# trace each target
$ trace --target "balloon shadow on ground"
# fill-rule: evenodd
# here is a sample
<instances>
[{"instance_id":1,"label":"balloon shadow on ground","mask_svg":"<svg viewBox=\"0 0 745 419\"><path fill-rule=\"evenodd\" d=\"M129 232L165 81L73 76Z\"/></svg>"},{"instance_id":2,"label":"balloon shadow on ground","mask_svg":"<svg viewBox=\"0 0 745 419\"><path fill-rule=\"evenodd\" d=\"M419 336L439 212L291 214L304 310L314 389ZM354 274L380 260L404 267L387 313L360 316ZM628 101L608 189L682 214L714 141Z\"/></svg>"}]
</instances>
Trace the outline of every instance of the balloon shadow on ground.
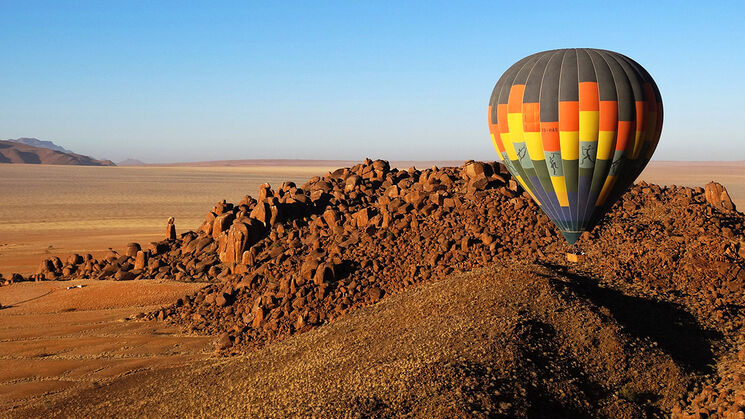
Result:
<instances>
[{"instance_id":1,"label":"balloon shadow on ground","mask_svg":"<svg viewBox=\"0 0 745 419\"><path fill-rule=\"evenodd\" d=\"M551 285L560 290L568 291L587 299L599 306L607 308L615 320L625 328L632 336L642 339L651 339L678 364L698 374L706 374L714 372L713 364L715 357L712 347L714 343L722 339L723 335L719 331L704 329L692 315L679 305L674 303L627 295L618 290L599 287L596 279L580 274L568 271L565 266L547 263L540 264L568 280L563 281L554 277L536 273L549 279Z\"/></svg>"}]
</instances>

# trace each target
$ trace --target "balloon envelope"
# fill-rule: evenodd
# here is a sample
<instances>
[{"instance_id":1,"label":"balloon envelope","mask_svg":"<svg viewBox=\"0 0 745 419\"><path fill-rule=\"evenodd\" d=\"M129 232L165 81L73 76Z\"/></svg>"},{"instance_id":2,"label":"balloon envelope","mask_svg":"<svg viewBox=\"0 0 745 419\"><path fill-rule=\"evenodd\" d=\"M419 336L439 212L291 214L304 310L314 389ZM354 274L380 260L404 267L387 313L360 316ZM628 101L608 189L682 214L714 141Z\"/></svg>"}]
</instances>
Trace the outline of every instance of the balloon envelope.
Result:
<instances>
[{"instance_id":1,"label":"balloon envelope","mask_svg":"<svg viewBox=\"0 0 745 419\"><path fill-rule=\"evenodd\" d=\"M612 51L592 49L561 49L537 53L518 61L505 72L494 87L489 104L489 126L493 143L506 167L558 227L569 243L574 244L582 233L592 229L612 204L630 187L649 161L658 143L662 126L662 101L655 82L643 67L628 57Z\"/></svg>"}]
</instances>

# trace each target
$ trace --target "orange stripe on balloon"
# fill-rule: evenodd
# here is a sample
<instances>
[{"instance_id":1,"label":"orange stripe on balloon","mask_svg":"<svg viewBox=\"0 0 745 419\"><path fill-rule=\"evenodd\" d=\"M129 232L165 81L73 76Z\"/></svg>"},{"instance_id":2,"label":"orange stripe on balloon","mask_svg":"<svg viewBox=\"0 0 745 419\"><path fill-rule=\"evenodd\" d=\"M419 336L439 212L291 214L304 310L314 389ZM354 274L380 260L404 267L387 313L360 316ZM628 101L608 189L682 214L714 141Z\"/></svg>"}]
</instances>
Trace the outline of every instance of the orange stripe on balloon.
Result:
<instances>
[{"instance_id":1,"label":"orange stripe on balloon","mask_svg":"<svg viewBox=\"0 0 745 419\"><path fill-rule=\"evenodd\" d=\"M522 108L523 122L524 132L540 132L540 118L539 114L540 110L539 103L523 103Z\"/></svg>"},{"instance_id":2,"label":"orange stripe on balloon","mask_svg":"<svg viewBox=\"0 0 745 419\"><path fill-rule=\"evenodd\" d=\"M494 135L494 139L497 145L498 149L498 151L501 153L506 151L504 150L506 150L500 135L499 132L497 132L492 135Z\"/></svg>"},{"instance_id":3,"label":"orange stripe on balloon","mask_svg":"<svg viewBox=\"0 0 745 419\"><path fill-rule=\"evenodd\" d=\"M559 122L540 122L541 136L545 152L556 152L560 150Z\"/></svg>"},{"instance_id":4,"label":"orange stripe on balloon","mask_svg":"<svg viewBox=\"0 0 745 419\"><path fill-rule=\"evenodd\" d=\"M508 113L520 113L522 108L522 103L523 95L525 88L525 84L516 84L511 87L508 99Z\"/></svg>"},{"instance_id":5,"label":"orange stripe on balloon","mask_svg":"<svg viewBox=\"0 0 745 419\"><path fill-rule=\"evenodd\" d=\"M498 104L497 109L498 123L499 129L505 128L505 133L509 131L507 130L508 126L508 104Z\"/></svg>"},{"instance_id":6,"label":"orange stripe on balloon","mask_svg":"<svg viewBox=\"0 0 745 419\"><path fill-rule=\"evenodd\" d=\"M599 131L614 131L617 129L618 109L618 105L617 101L600 101L599 106Z\"/></svg>"},{"instance_id":7,"label":"orange stripe on balloon","mask_svg":"<svg viewBox=\"0 0 745 419\"><path fill-rule=\"evenodd\" d=\"M634 135L634 131L632 128L632 121L618 121L617 132L616 150L621 151L625 150L626 146L629 141Z\"/></svg>"},{"instance_id":8,"label":"orange stripe on balloon","mask_svg":"<svg viewBox=\"0 0 745 419\"><path fill-rule=\"evenodd\" d=\"M579 82L579 111L599 111L599 97L598 86L597 82Z\"/></svg>"},{"instance_id":9,"label":"orange stripe on balloon","mask_svg":"<svg viewBox=\"0 0 745 419\"><path fill-rule=\"evenodd\" d=\"M643 131L645 119L645 101L635 101L636 121L636 131L640 132Z\"/></svg>"},{"instance_id":10,"label":"orange stripe on balloon","mask_svg":"<svg viewBox=\"0 0 745 419\"><path fill-rule=\"evenodd\" d=\"M579 131L579 101L559 101L559 127L560 131Z\"/></svg>"}]
</instances>

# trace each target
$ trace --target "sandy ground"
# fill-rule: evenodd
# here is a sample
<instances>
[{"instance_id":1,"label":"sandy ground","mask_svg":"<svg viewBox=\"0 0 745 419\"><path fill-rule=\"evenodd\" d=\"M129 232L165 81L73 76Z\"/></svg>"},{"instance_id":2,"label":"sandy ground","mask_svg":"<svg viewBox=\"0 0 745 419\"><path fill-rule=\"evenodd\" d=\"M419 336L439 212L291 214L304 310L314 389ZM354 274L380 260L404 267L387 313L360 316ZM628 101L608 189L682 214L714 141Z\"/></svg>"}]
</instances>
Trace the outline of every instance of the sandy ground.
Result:
<instances>
[{"instance_id":1,"label":"sandy ground","mask_svg":"<svg viewBox=\"0 0 745 419\"><path fill-rule=\"evenodd\" d=\"M197 228L208 210L221 199L236 202L245 194L255 195L260 184L267 182L277 187L284 181L293 181L301 185L312 176L325 174L331 167L276 166L272 167L101 167L23 165L0 165L0 273L7 276L14 272L26 274L34 272L43 258L54 256L65 257L73 252L101 254L111 247L119 250L132 241L146 243L163 238L167 217L175 216L177 232Z\"/></svg>"},{"instance_id":2,"label":"sandy ground","mask_svg":"<svg viewBox=\"0 0 745 419\"><path fill-rule=\"evenodd\" d=\"M580 289L566 277L536 265L506 268L497 266L453 277L395 294L374 305L353 312L338 321L266 347L245 356L191 360L188 368L151 369L124 376L94 391L68 392L69 397L49 401L42 399L14 412L14 416L75 417L328 417L388 417L643 417L644 410L629 402L631 394L649 394L650 402L643 402L649 414L666 412L683 393L691 376L660 348L652 335L634 336L628 314L642 308L632 296L627 306L586 297L600 291L593 280ZM686 346L684 340L672 344Z\"/></svg>"},{"instance_id":3,"label":"sandy ground","mask_svg":"<svg viewBox=\"0 0 745 419\"><path fill-rule=\"evenodd\" d=\"M39 401L50 402L73 392L84 392L136 371L168 368L206 358L211 348L210 338L185 336L161 323L125 320L143 311L148 311L169 303L180 296L198 289L202 285L171 282L138 281L134 282L88 281L24 283L0 288L0 333L0 412L23 407ZM82 284L83 288L65 289Z\"/></svg>"}]
</instances>

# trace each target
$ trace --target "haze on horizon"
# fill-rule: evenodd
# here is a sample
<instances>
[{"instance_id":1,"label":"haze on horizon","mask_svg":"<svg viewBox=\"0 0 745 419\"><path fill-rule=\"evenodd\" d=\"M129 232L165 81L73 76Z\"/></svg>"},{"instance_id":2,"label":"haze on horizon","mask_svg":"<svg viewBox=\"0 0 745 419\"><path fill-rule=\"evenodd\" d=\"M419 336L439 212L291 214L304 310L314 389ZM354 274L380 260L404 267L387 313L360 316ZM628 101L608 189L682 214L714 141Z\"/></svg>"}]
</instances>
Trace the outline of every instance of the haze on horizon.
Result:
<instances>
[{"instance_id":1,"label":"haze on horizon","mask_svg":"<svg viewBox=\"0 0 745 419\"><path fill-rule=\"evenodd\" d=\"M433 160L498 159L489 139L486 117L489 96L496 80L515 61L537 51L572 46L612 49L634 58L650 72L660 86L665 108L664 130L655 160L745 160L741 97L745 89L745 29L741 21L745 8L742 2L627 2L558 4L475 2L460 4L444 2L285 2L274 4L223 2L193 4L142 2L116 3L4 2L0 7L2 65L0 71L0 139L28 137L50 140L75 152L118 161L131 157L150 162L168 162L259 158L360 159L366 156L394 160Z\"/></svg>"}]
</instances>

